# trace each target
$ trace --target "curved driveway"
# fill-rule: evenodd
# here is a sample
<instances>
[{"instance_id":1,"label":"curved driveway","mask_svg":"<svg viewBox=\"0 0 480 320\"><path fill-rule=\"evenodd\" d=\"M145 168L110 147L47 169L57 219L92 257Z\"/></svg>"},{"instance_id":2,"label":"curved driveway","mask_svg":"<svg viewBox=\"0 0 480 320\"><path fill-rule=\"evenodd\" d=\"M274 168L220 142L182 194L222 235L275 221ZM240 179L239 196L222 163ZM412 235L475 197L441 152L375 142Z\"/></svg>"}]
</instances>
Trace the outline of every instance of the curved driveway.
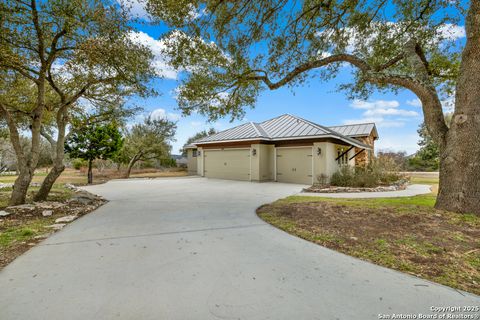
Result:
<instances>
[{"instance_id":1,"label":"curved driveway","mask_svg":"<svg viewBox=\"0 0 480 320\"><path fill-rule=\"evenodd\" d=\"M480 305L480 297L461 292L358 260L291 236L264 223L253 212L261 204L298 192L302 186L276 183L255 183L188 178L169 179L112 181L107 184L89 187L90 191L104 196L112 201L96 211L79 219L16 260L0 273L0 319L162 319L361 319L378 319L378 313L428 314L431 306Z\"/></svg>"}]
</instances>

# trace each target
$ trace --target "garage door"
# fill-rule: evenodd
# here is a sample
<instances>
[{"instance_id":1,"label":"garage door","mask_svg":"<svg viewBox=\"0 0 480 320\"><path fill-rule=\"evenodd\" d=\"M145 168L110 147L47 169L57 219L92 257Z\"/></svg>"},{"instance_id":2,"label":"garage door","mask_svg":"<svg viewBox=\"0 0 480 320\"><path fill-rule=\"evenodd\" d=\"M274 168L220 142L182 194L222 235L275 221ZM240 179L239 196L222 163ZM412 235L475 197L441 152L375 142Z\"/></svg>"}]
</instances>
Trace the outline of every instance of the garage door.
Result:
<instances>
[{"instance_id":1,"label":"garage door","mask_svg":"<svg viewBox=\"0 0 480 320\"><path fill-rule=\"evenodd\" d=\"M204 150L204 172L206 177L213 178L237 180L250 180L250 149L226 149L222 150Z\"/></svg>"},{"instance_id":2,"label":"garage door","mask_svg":"<svg viewBox=\"0 0 480 320\"><path fill-rule=\"evenodd\" d=\"M312 184L312 147L307 147L303 148L276 148L276 155L277 181L282 182L304 184Z\"/></svg>"}]
</instances>

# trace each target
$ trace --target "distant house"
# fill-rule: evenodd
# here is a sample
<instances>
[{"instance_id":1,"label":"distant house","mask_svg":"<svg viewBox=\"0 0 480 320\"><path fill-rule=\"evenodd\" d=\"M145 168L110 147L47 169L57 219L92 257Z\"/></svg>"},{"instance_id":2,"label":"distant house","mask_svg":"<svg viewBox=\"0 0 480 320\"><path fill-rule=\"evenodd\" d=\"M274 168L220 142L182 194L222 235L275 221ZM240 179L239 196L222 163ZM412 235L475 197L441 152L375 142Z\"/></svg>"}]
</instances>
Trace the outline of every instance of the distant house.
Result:
<instances>
[{"instance_id":1,"label":"distant house","mask_svg":"<svg viewBox=\"0 0 480 320\"><path fill-rule=\"evenodd\" d=\"M325 127L293 115L286 114L260 123L249 122L198 140L187 146L187 163L189 173L212 178L252 181L273 181L306 184L312 184L321 176L328 178L343 165L366 165L373 156L374 144L379 137L374 123L369 123L329 127Z\"/></svg>"}]
</instances>

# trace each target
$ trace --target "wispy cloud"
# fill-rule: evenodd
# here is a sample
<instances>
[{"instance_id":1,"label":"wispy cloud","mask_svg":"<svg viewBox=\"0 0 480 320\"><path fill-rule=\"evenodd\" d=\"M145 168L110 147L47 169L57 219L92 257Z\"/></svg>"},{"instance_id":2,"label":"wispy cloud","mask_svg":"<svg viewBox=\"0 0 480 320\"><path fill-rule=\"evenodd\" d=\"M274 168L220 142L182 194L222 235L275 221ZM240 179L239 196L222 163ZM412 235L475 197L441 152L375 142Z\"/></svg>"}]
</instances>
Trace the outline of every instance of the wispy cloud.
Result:
<instances>
[{"instance_id":1,"label":"wispy cloud","mask_svg":"<svg viewBox=\"0 0 480 320\"><path fill-rule=\"evenodd\" d=\"M409 100L406 101L406 104L411 106L418 107L422 107L422 103L421 103L420 99L416 98Z\"/></svg>"},{"instance_id":2,"label":"wispy cloud","mask_svg":"<svg viewBox=\"0 0 480 320\"><path fill-rule=\"evenodd\" d=\"M165 43L161 40L157 40L152 37L146 33L141 31L134 31L130 32L129 36L132 41L147 47L151 50L154 56L153 66L156 70L159 76L169 79L177 79L178 75L178 71L169 64L164 54L165 47Z\"/></svg>"},{"instance_id":3,"label":"wispy cloud","mask_svg":"<svg viewBox=\"0 0 480 320\"><path fill-rule=\"evenodd\" d=\"M155 119L167 119L173 121L178 121L181 117L181 115L177 113L169 112L162 108L158 108L150 112L150 116Z\"/></svg>"},{"instance_id":4,"label":"wispy cloud","mask_svg":"<svg viewBox=\"0 0 480 320\"><path fill-rule=\"evenodd\" d=\"M361 118L355 119L348 119L343 121L344 124L350 124L370 122L374 122L379 127L393 128L398 127L402 127L405 125L409 118L419 116L419 113L415 111L407 110L400 108L400 103L396 100L375 100L371 101L355 100L349 106L354 109L364 110Z\"/></svg>"}]
</instances>

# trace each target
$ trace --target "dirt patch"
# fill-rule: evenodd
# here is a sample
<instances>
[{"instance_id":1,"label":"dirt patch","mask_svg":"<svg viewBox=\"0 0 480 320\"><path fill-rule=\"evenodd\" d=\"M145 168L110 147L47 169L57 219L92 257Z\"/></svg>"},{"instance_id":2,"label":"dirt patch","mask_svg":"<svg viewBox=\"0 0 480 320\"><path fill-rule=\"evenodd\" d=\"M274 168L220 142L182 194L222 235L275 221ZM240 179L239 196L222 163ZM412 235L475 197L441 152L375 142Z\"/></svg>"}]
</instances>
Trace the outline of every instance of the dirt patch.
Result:
<instances>
[{"instance_id":1,"label":"dirt patch","mask_svg":"<svg viewBox=\"0 0 480 320\"><path fill-rule=\"evenodd\" d=\"M332 249L391 268L480 295L480 218L469 215L459 215L449 212L440 211L426 206L365 206L340 204L330 201L294 202L281 200L256 209L261 218L275 226L290 233Z\"/></svg>"},{"instance_id":2,"label":"dirt patch","mask_svg":"<svg viewBox=\"0 0 480 320\"><path fill-rule=\"evenodd\" d=\"M93 211L106 202L103 198L90 195L90 200L85 202L85 198L79 197L86 192L84 191L72 193L72 198L59 201L51 201L6 208L6 211L12 213L7 216L0 217L0 270L22 254L66 225L65 221L61 223L55 221L68 216L72 221L80 217Z\"/></svg>"}]
</instances>

